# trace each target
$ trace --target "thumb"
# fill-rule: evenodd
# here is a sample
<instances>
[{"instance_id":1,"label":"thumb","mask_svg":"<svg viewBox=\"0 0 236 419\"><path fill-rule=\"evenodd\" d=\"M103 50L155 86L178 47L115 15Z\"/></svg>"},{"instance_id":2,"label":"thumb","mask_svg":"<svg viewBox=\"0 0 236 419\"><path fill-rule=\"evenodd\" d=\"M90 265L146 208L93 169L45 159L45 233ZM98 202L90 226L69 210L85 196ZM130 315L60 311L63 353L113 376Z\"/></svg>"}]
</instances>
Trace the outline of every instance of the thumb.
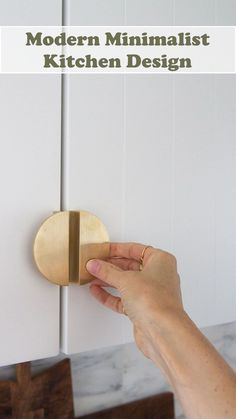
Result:
<instances>
[{"instance_id":1,"label":"thumb","mask_svg":"<svg viewBox=\"0 0 236 419\"><path fill-rule=\"evenodd\" d=\"M90 274L99 279L116 288L118 288L120 283L120 281L123 275L123 271L110 263L100 260L96 259L92 259L87 263L86 268Z\"/></svg>"}]
</instances>

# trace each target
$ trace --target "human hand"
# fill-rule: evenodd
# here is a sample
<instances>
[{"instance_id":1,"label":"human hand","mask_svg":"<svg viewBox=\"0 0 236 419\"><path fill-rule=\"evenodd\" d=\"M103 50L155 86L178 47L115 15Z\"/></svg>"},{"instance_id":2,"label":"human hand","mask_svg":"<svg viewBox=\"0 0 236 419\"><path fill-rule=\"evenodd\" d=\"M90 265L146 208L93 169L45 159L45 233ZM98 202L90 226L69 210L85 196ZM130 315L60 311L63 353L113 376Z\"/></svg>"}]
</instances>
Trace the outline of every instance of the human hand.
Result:
<instances>
[{"instance_id":1,"label":"human hand","mask_svg":"<svg viewBox=\"0 0 236 419\"><path fill-rule=\"evenodd\" d=\"M168 312L174 313L184 311L181 296L179 276L177 272L177 266L175 257L169 253L149 247L146 248L143 260L143 268L140 272L140 258L145 248L142 244L127 243L123 244L112 243L110 249L110 257L107 261L97 260L88 261L87 268L90 273L97 278L90 284L90 290L92 295L105 306L121 314L126 313L134 325L134 333L136 342L138 346L146 356L152 357L150 344L150 340L147 335L150 331L150 327L154 320L158 322L161 328L162 319L166 316ZM107 292L103 287L115 287L120 292L120 297L114 296Z\"/></svg>"}]
</instances>

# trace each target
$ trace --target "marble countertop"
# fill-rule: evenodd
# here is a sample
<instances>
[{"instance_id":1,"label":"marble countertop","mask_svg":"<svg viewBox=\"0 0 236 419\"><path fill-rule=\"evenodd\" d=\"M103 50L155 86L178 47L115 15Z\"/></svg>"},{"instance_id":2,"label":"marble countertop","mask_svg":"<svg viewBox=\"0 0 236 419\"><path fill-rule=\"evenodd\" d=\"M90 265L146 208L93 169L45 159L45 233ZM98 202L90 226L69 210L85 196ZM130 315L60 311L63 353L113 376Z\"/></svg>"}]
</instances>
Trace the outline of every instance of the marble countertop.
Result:
<instances>
[{"instance_id":1,"label":"marble countertop","mask_svg":"<svg viewBox=\"0 0 236 419\"><path fill-rule=\"evenodd\" d=\"M75 415L80 416L100 410L152 395L171 390L166 380L156 366L139 352L134 343L127 344L71 356L71 361L73 385ZM215 326L206 328L202 330L207 337L213 344L231 366L236 370L236 322L228 324ZM32 362L32 371L34 375L66 357L62 353L59 357L42 360ZM4 380L14 378L15 374L15 370L13 366L0 368L0 380ZM184 419L181 408L177 400L176 402L176 415L178 419Z\"/></svg>"}]
</instances>

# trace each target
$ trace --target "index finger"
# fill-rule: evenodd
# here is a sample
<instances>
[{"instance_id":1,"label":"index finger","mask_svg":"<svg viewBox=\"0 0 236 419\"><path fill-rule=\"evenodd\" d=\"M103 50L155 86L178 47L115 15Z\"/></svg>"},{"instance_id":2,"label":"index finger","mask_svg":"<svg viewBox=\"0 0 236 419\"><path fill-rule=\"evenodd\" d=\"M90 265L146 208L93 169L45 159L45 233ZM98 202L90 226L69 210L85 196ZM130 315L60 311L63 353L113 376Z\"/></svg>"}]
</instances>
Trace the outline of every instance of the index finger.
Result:
<instances>
[{"instance_id":1,"label":"index finger","mask_svg":"<svg viewBox=\"0 0 236 419\"><path fill-rule=\"evenodd\" d=\"M111 243L110 248L110 257L122 257L128 259L132 259L138 261L140 261L143 251L147 246L143 244L135 243ZM147 250L151 250L154 251L151 248Z\"/></svg>"}]
</instances>

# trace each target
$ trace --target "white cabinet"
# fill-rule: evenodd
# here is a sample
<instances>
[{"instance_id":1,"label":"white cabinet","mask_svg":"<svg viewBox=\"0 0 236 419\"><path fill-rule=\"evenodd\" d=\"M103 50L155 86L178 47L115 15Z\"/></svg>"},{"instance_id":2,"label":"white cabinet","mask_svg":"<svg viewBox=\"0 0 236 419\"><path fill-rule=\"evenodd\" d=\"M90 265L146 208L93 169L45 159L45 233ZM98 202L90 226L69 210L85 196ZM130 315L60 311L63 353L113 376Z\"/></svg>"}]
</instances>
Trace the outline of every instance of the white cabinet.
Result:
<instances>
[{"instance_id":1,"label":"white cabinet","mask_svg":"<svg viewBox=\"0 0 236 419\"><path fill-rule=\"evenodd\" d=\"M233 180L236 175L236 124L234 114L236 110L235 92L236 86L236 78L232 76L208 76L204 75L176 79L175 94L175 115L174 122L175 126L174 177L173 248L178 258L183 284L183 293L186 309L197 323L202 326L227 322L235 319L235 293L236 261L234 256L236 248L236 191Z\"/></svg>"},{"instance_id":2,"label":"white cabinet","mask_svg":"<svg viewBox=\"0 0 236 419\"><path fill-rule=\"evenodd\" d=\"M1 275L0 310L0 328L1 334L0 357L0 366L55 355L59 352L59 287L54 286L42 278L35 267L32 255L32 246L35 234L43 218L53 211L60 209L60 76L30 75L0 75L0 188L1 192L0 225L1 236L0 245L0 269ZM59 25L61 21L61 0L33 2L28 0L0 0L0 25L37 25L50 24Z\"/></svg>"},{"instance_id":3,"label":"white cabinet","mask_svg":"<svg viewBox=\"0 0 236 419\"><path fill-rule=\"evenodd\" d=\"M126 180L124 176L125 169L123 155L125 143L124 138L124 122L125 116L124 107L125 77L120 75L110 77L106 75L74 77L67 76L66 84L67 92L67 100L65 106L65 133L66 153L64 157L65 172L64 193L64 209L85 209L94 213L104 222L110 234L112 240L124 239L124 189ZM121 343L124 341L123 333L123 322L128 321L114 312L109 312L91 297L87 286L79 287L75 285L63 289L62 302L62 349L68 353L78 352ZM71 25L119 25L124 23L124 1L112 1L104 0L97 2L87 0L67 2L67 16Z\"/></svg>"},{"instance_id":4,"label":"white cabinet","mask_svg":"<svg viewBox=\"0 0 236 419\"><path fill-rule=\"evenodd\" d=\"M161 75L84 75L79 77L71 76L66 77L65 129L65 195L64 209L84 208L97 214L107 226L113 241L139 241L172 251L177 255L186 309L200 327L235 320L234 293L236 270L236 262L234 256L236 249L236 192L233 179L236 175L236 126L235 117L236 105L235 96L236 80L234 76L189 75L185 76ZM175 4L171 1L117 1L103 0L99 2L67 0L67 25L132 25L215 24L219 4L212 2L196 2L193 8L183 1ZM127 319L122 316L109 312L92 299L87 286L80 288L72 286L63 290L62 308L63 316L62 348L67 352L78 352L129 341L132 337L132 329Z\"/></svg>"},{"instance_id":5,"label":"white cabinet","mask_svg":"<svg viewBox=\"0 0 236 419\"><path fill-rule=\"evenodd\" d=\"M132 327L127 318L109 311L103 307L90 296L88 286L80 287L73 285L62 289L61 306L59 298L59 288L43 279L34 265L32 251L34 236L41 221L53 212L59 210L61 197L63 209L91 211L101 218L110 233L111 241L139 241L166 249L177 254L186 309L199 326L203 326L235 320L236 230L236 192L234 184L236 173L236 123L235 76L171 75L92 75L64 76L64 94L61 102L61 77L53 75L0 76L0 131L1 135L0 180L2 203L0 210L1 239L0 244L1 291L0 298L0 327L1 333L0 366L55 355L59 352L60 318L62 350L69 354L122 343L132 339ZM229 1L228 12L222 13L222 3L217 0L200 1L148 0L63 0L67 25L155 25L234 24L231 15L235 6L233 1ZM60 25L62 21L62 0L33 2L29 0L0 1L0 25Z\"/></svg>"}]
</instances>

